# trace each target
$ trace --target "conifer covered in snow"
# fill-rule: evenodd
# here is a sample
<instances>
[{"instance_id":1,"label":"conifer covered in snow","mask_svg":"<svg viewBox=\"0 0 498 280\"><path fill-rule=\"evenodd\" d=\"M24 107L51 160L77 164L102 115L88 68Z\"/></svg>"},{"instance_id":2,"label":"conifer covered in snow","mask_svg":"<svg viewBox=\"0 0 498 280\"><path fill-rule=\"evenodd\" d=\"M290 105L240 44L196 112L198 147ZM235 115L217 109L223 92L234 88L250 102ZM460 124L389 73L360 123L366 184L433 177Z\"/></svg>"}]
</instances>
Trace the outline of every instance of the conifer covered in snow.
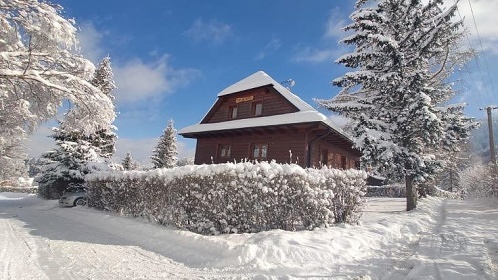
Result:
<instances>
[{"instance_id":1,"label":"conifer covered in snow","mask_svg":"<svg viewBox=\"0 0 498 280\"><path fill-rule=\"evenodd\" d=\"M60 128L53 128L54 133L52 136L56 141L57 148L52 151L47 152L42 156L47 161L41 170L41 175L36 180L39 185L39 195L48 199L58 198L67 187L71 184L79 184L84 182L84 177L90 171L86 163L98 160L98 156L89 142L84 140L80 132L74 130L66 131Z\"/></svg>"},{"instance_id":2,"label":"conifer covered in snow","mask_svg":"<svg viewBox=\"0 0 498 280\"><path fill-rule=\"evenodd\" d=\"M107 159L111 158L115 151L115 144L117 137L114 131L116 128L112 124L108 124L101 127L94 133L90 134L88 141L92 143L98 154L102 157ZM116 87L113 77L113 74L111 66L111 60L109 56L106 56L99 64L91 83L98 88L112 101L116 98L111 93Z\"/></svg>"},{"instance_id":3,"label":"conifer covered in snow","mask_svg":"<svg viewBox=\"0 0 498 280\"><path fill-rule=\"evenodd\" d=\"M367 1L359 0L351 17L352 23L344 28L353 33L341 41L354 47L354 51L340 57L336 62L353 70L334 80L333 84L342 88L339 94L331 100L317 100L320 104L353 120L353 136L357 139L356 145L363 153L363 161L377 171L392 178L404 177L407 190L407 210L416 208L416 189L414 182L424 180L440 168L441 164L431 151L444 149L451 150L457 142L468 137L469 131L473 126L472 120L463 115L463 105L449 106L447 103L455 94L450 84L446 82L453 72L455 66L469 59L470 53L461 49L459 43L462 36L462 23L453 19L457 6L453 3L450 7L445 7L442 0L426 1L416 0L376 0L373 5L367 5Z\"/></svg>"},{"instance_id":4,"label":"conifer covered in snow","mask_svg":"<svg viewBox=\"0 0 498 280\"><path fill-rule=\"evenodd\" d=\"M54 117L63 100L69 100L78 113L65 120L71 127L87 133L100 129L107 129L108 124L112 123L115 117L114 106L110 99L98 88L94 86L89 82L93 77L95 66L88 60L77 53L78 43L76 36L77 31L74 21L64 19L60 14L62 7L43 1L34 0L10 1L0 0L0 141L0 157L7 159L6 151L9 146L24 139L42 122Z\"/></svg>"},{"instance_id":5,"label":"conifer covered in snow","mask_svg":"<svg viewBox=\"0 0 498 280\"><path fill-rule=\"evenodd\" d=\"M136 170L138 166L137 162L134 160L133 159L130 152L127 152L124 159L122 161L122 166L124 170Z\"/></svg>"},{"instance_id":6,"label":"conifer covered in snow","mask_svg":"<svg viewBox=\"0 0 498 280\"><path fill-rule=\"evenodd\" d=\"M167 126L164 131L163 135L160 136L158 143L152 154L151 158L154 168L171 168L177 165L178 160L177 141L177 132L174 126L173 120L170 120Z\"/></svg>"}]
</instances>

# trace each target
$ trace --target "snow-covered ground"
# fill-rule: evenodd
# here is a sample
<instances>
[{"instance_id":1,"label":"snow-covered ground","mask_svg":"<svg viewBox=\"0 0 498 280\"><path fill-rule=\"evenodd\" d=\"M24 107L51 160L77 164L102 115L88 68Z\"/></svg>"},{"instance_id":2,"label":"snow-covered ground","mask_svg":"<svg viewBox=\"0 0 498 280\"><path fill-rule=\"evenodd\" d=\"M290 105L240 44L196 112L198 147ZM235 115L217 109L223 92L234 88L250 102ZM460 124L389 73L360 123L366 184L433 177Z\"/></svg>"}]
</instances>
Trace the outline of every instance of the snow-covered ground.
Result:
<instances>
[{"instance_id":1,"label":"snow-covered ground","mask_svg":"<svg viewBox=\"0 0 498 280\"><path fill-rule=\"evenodd\" d=\"M278 230L253 234L240 234L213 236L203 236L160 226L138 219L120 217L85 207L69 208L60 208L55 201L42 200L32 195L12 193L0 193L0 279L358 279L498 279L498 206L496 202L477 200L460 201L431 198L420 201L418 209L408 213L404 211L405 203L403 199L370 198L368 207L359 226L344 226L300 232L287 232Z\"/></svg>"}]
</instances>

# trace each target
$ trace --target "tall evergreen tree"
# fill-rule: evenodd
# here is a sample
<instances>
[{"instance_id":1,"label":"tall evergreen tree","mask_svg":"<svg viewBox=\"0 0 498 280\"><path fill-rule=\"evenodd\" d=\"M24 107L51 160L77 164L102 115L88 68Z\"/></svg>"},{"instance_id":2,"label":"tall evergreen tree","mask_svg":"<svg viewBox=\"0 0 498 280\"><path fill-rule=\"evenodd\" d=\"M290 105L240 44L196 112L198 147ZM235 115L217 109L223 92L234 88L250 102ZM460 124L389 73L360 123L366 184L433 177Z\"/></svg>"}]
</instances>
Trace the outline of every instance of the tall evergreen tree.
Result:
<instances>
[{"instance_id":1,"label":"tall evergreen tree","mask_svg":"<svg viewBox=\"0 0 498 280\"><path fill-rule=\"evenodd\" d=\"M424 1L418 0L378 0L372 5L366 5L366 0L358 0L356 6L356 11L351 14L352 23L344 28L354 33L341 41L346 44L354 46L354 51L339 58L337 62L353 70L334 80L333 84L342 88L338 95L330 100L317 100L320 104L353 120L353 136L357 139L356 145L363 153L363 161L378 171L393 178L405 178L407 193L407 211L416 208L417 196L415 182L425 180L440 168L441 164L430 151L437 149L454 149L456 143L467 137L472 126L472 120L463 115L463 105L448 106L448 101L456 94L447 82L457 64L463 63L470 57L470 53L459 48L459 42L463 35L462 22L453 19L457 6L444 7L443 0Z\"/></svg>"},{"instance_id":2,"label":"tall evergreen tree","mask_svg":"<svg viewBox=\"0 0 498 280\"><path fill-rule=\"evenodd\" d=\"M66 113L63 121L59 121L59 128L53 128L54 133L52 136L56 141L57 148L53 151L44 154L43 157L50 162L43 167L43 174L37 179L40 186L40 194L47 198L57 198L70 183L83 183L85 175L89 173L94 169L87 164L92 163L102 162L102 158L106 159L110 159L114 153L115 149L116 134L113 132L114 126L110 123L104 123L97 125L97 130L91 133L86 133L82 130L77 128L71 120L76 119L81 112L78 108L73 108ZM111 93L115 86L109 57L105 57L99 65L94 74L91 84L105 95L111 102L114 98Z\"/></svg>"},{"instance_id":3,"label":"tall evergreen tree","mask_svg":"<svg viewBox=\"0 0 498 280\"><path fill-rule=\"evenodd\" d=\"M124 170L133 170L137 169L138 165L133 159L130 152L127 152L124 159L122 161L122 165Z\"/></svg>"},{"instance_id":4,"label":"tall evergreen tree","mask_svg":"<svg viewBox=\"0 0 498 280\"><path fill-rule=\"evenodd\" d=\"M171 168L177 165L178 159L177 142L177 138L176 136L177 132L173 124L173 120L170 120L162 135L160 137L157 145L153 152L151 158L154 168Z\"/></svg>"},{"instance_id":5,"label":"tall evergreen tree","mask_svg":"<svg viewBox=\"0 0 498 280\"><path fill-rule=\"evenodd\" d=\"M39 185L39 195L45 198L52 199L58 198L70 184L80 184L84 182L84 176L92 170L87 166L88 162L94 162L98 161L98 156L90 142L83 139L80 132L76 130L68 131L58 128L53 128L54 133L51 137L55 139L57 147L52 151L43 154L43 157L46 161L41 171L41 175L35 179Z\"/></svg>"},{"instance_id":6,"label":"tall evergreen tree","mask_svg":"<svg viewBox=\"0 0 498 280\"><path fill-rule=\"evenodd\" d=\"M97 129L91 133L87 133L75 127L73 122L67 121L71 119L77 119L74 117L81 113L79 110L71 109L65 116L64 122L60 122L60 130L71 134L74 142L81 141L91 145L92 147L99 156L106 159L110 159L113 155L115 151L115 144L117 137L114 131L117 128L111 123L104 123L97 125ZM99 64L95 72L91 81L91 84L101 91L111 102L115 99L111 92L116 88L113 78L110 57L106 56Z\"/></svg>"}]
</instances>

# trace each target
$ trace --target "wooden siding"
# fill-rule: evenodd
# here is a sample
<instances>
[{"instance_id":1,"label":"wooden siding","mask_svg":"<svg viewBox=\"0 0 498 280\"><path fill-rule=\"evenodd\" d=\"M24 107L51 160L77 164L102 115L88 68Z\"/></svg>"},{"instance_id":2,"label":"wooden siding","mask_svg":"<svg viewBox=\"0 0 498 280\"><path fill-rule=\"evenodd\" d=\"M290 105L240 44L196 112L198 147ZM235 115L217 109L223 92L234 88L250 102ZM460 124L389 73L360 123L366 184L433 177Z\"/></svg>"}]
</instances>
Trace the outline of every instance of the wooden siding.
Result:
<instances>
[{"instance_id":1,"label":"wooden siding","mask_svg":"<svg viewBox=\"0 0 498 280\"><path fill-rule=\"evenodd\" d=\"M344 149L330 143L322 139L312 144L311 165L313 167L319 167L325 165L334 168L343 169L358 168L359 160L360 160L359 155L351 150ZM324 160L324 153L326 153L326 160Z\"/></svg>"},{"instance_id":2,"label":"wooden siding","mask_svg":"<svg viewBox=\"0 0 498 280\"><path fill-rule=\"evenodd\" d=\"M253 143L263 143L268 145L268 155L266 159L268 161L274 160L279 163L296 163L306 168L308 157L307 152L309 143L312 142L311 149L311 167L319 167L325 164L330 167L343 169L356 168L359 160L359 155L352 150L342 148L327 141L327 138L322 139L318 139L319 134L311 132L306 134L306 128L302 128L295 130L285 130L278 132L264 134L252 133L245 133L241 135L234 135L223 137L201 137L197 139L197 144L195 158L195 164L206 164L232 162L236 161L239 162L247 159L252 160L251 149ZM230 157L219 157L219 145L230 145ZM326 162L323 161L324 153L326 153ZM292 158L289 152L292 151ZM312 139L317 139L314 143Z\"/></svg>"},{"instance_id":3,"label":"wooden siding","mask_svg":"<svg viewBox=\"0 0 498 280\"><path fill-rule=\"evenodd\" d=\"M259 134L214 138L201 138L197 139L197 145L195 159L195 164L223 163L236 161L239 162L246 159L252 160L251 149L251 145L255 143L263 143L268 145L268 152L267 161L275 160L279 163L287 163L292 162L305 166L305 155L306 145L304 133L294 132L289 131L284 133L277 133L265 135L257 135ZM231 154L229 158L219 156L218 148L220 144L228 144L231 148ZM292 151L292 160L290 156L289 150Z\"/></svg>"},{"instance_id":4,"label":"wooden siding","mask_svg":"<svg viewBox=\"0 0 498 280\"><path fill-rule=\"evenodd\" d=\"M290 113L299 111L299 110L273 88L274 87L270 85L219 97L217 101L211 110L201 122L202 123L215 123L229 120L229 114L230 108L236 106L237 108L237 119L241 119L255 117L259 117ZM253 116L253 103L262 102L263 106L262 115L257 116Z\"/></svg>"}]
</instances>

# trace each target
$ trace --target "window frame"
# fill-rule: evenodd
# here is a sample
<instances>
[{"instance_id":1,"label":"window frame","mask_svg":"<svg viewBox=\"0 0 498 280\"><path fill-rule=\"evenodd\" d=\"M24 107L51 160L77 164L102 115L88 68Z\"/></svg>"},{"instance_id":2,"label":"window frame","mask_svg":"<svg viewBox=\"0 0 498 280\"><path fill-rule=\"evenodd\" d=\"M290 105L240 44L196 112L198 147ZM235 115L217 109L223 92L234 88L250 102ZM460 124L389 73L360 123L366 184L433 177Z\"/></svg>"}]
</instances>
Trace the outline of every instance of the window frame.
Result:
<instances>
[{"instance_id":1,"label":"window frame","mask_svg":"<svg viewBox=\"0 0 498 280\"><path fill-rule=\"evenodd\" d=\"M250 154L252 159L266 160L268 157L268 153L269 147L268 143L263 142L259 142L257 143L252 143L250 147ZM258 151L256 157L255 155L256 147ZM263 150L265 154L263 155Z\"/></svg>"},{"instance_id":2,"label":"window frame","mask_svg":"<svg viewBox=\"0 0 498 280\"><path fill-rule=\"evenodd\" d=\"M234 105L235 106L229 106L228 113L228 119L230 120L239 118L238 117L238 106ZM235 113L235 117L234 115Z\"/></svg>"},{"instance_id":3,"label":"window frame","mask_svg":"<svg viewBox=\"0 0 498 280\"><path fill-rule=\"evenodd\" d=\"M225 159L231 158L231 144L227 143L221 143L219 144L218 145L218 153L217 151L218 158ZM222 153L224 150L229 152L224 155Z\"/></svg>"},{"instance_id":4,"label":"window frame","mask_svg":"<svg viewBox=\"0 0 498 280\"><path fill-rule=\"evenodd\" d=\"M252 116L262 116L263 114L263 101L255 101L257 102L253 102L251 108L251 112ZM257 109L259 105L261 108L259 114L257 114Z\"/></svg>"}]
</instances>

